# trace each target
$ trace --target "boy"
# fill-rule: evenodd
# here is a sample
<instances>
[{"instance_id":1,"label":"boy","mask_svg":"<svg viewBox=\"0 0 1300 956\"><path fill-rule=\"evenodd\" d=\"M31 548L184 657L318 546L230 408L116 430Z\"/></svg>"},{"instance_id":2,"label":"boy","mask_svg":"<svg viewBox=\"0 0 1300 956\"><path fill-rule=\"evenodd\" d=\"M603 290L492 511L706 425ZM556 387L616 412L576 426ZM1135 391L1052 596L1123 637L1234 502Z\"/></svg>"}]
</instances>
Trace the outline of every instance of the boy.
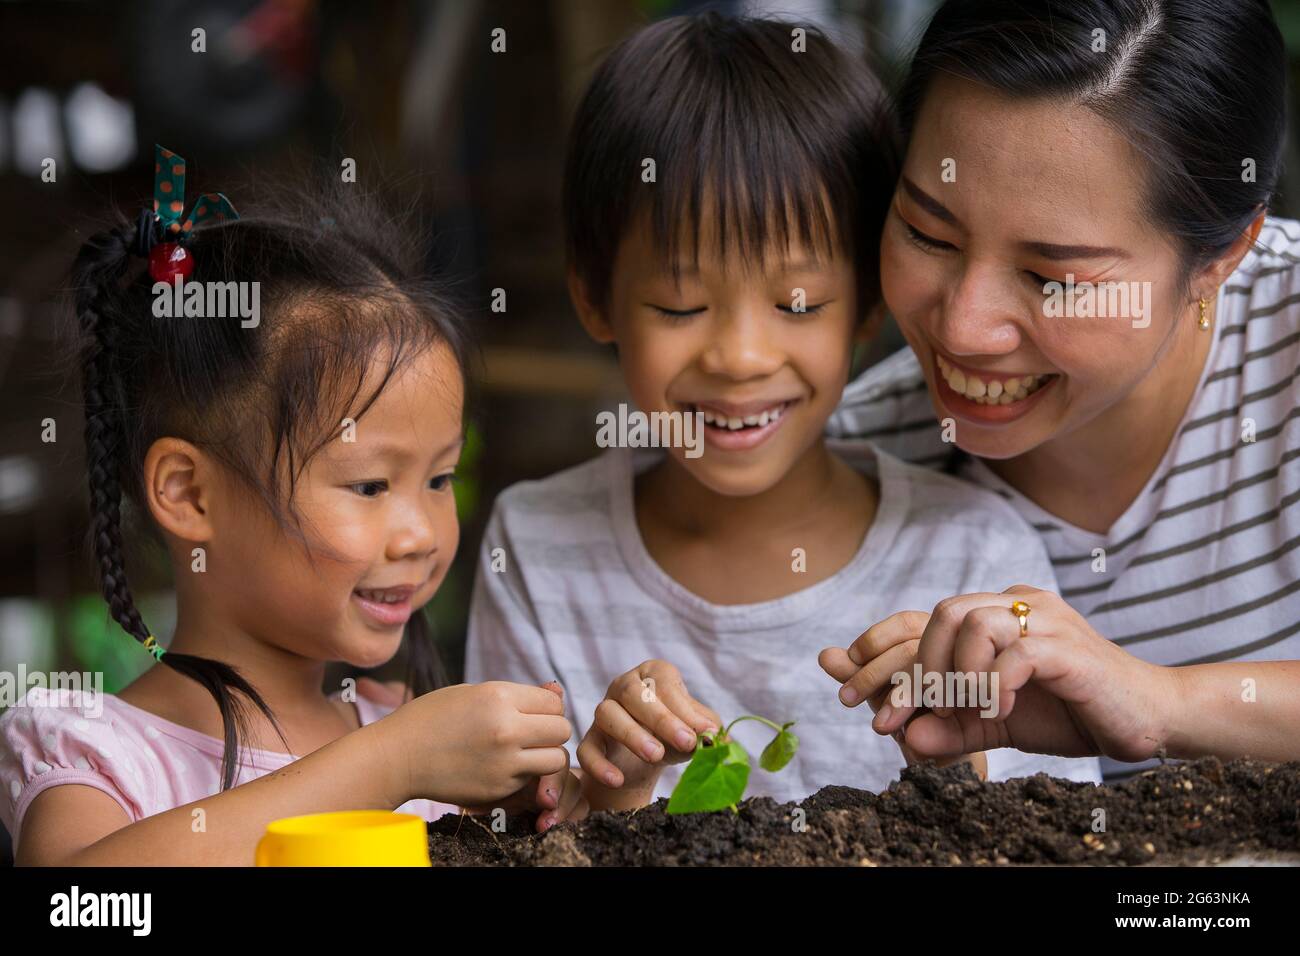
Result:
<instances>
[{"instance_id":1,"label":"boy","mask_svg":"<svg viewBox=\"0 0 1300 956\"><path fill-rule=\"evenodd\" d=\"M878 305L877 242L896 178L897 148L887 104L873 75L814 30L780 22L704 15L659 21L623 42L597 71L575 118L564 181L570 291L579 317L595 340L615 344L631 399L642 412L702 416L704 449L617 449L543 481L518 484L500 495L487 529L471 613L466 680L560 681L569 716L584 735L578 752L592 809L638 806L671 791L701 732L748 713L798 725L800 753L780 774L753 773L749 792L791 801L832 783L883 790L906 762L897 745L870 730L870 715L846 708L817 662L822 647L851 644L865 625L908 607L928 609L948 595L1025 583L1053 589L1053 572L1035 533L997 496L878 453L868 445L828 448L822 431L850 375L854 345L869 337ZM1096 760L1065 760L994 750L987 761L992 778L1038 772L1097 781ZM766 740L747 722L736 733L755 753ZM500 547L507 558L494 572L492 554Z\"/></svg>"}]
</instances>

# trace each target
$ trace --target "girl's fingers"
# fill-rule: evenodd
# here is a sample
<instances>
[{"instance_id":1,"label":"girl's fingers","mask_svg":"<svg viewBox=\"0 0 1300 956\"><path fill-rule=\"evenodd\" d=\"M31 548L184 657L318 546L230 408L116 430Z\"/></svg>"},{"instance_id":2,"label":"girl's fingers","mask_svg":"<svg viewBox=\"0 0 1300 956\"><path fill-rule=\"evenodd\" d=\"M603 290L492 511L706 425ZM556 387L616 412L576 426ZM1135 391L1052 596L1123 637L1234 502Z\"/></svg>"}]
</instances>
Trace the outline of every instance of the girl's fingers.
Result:
<instances>
[{"instance_id":1,"label":"girl's fingers","mask_svg":"<svg viewBox=\"0 0 1300 956\"><path fill-rule=\"evenodd\" d=\"M557 808L561 802L563 790L566 784L566 778L572 775L568 765L558 773L540 777L535 788L535 799L537 807L544 810Z\"/></svg>"},{"instance_id":2,"label":"girl's fingers","mask_svg":"<svg viewBox=\"0 0 1300 956\"><path fill-rule=\"evenodd\" d=\"M520 790L533 782L529 779L550 776L567 770L569 766L569 756L564 747L541 747L522 750L517 754L516 772L515 776L520 780Z\"/></svg>"},{"instance_id":3,"label":"girl's fingers","mask_svg":"<svg viewBox=\"0 0 1300 956\"><path fill-rule=\"evenodd\" d=\"M620 769L607 758L608 737L597 727L593 726L584 737L577 750L579 765L596 780L606 786L617 789L624 784L624 776Z\"/></svg>"},{"instance_id":4,"label":"girl's fingers","mask_svg":"<svg viewBox=\"0 0 1300 956\"><path fill-rule=\"evenodd\" d=\"M848 656L853 663L860 667L899 643L919 638L930 617L929 613L909 610L895 613L869 628L852 643L847 650Z\"/></svg>"},{"instance_id":5,"label":"girl's fingers","mask_svg":"<svg viewBox=\"0 0 1300 956\"><path fill-rule=\"evenodd\" d=\"M914 639L907 642L894 645L859 669L841 688L839 695L841 701L845 706L854 707L869 698L877 696L883 689L891 686L893 675L901 671L907 673L914 661L919 641Z\"/></svg>"},{"instance_id":6,"label":"girl's fingers","mask_svg":"<svg viewBox=\"0 0 1300 956\"><path fill-rule=\"evenodd\" d=\"M623 744L628 750L648 764L660 763L665 754L663 745L636 720L632 718L620 703L607 697L597 707L595 713L595 724L612 740Z\"/></svg>"},{"instance_id":7,"label":"girl's fingers","mask_svg":"<svg viewBox=\"0 0 1300 956\"><path fill-rule=\"evenodd\" d=\"M572 728L568 720L562 716L548 716L529 714L522 714L518 722L521 729L519 745L523 749L561 747L572 737Z\"/></svg>"},{"instance_id":8,"label":"girl's fingers","mask_svg":"<svg viewBox=\"0 0 1300 956\"><path fill-rule=\"evenodd\" d=\"M580 779L570 771L564 775L564 785L559 804L553 811L539 815L536 828L541 832L560 822L583 819L590 810L584 795Z\"/></svg>"},{"instance_id":9,"label":"girl's fingers","mask_svg":"<svg viewBox=\"0 0 1300 956\"><path fill-rule=\"evenodd\" d=\"M543 687L509 683L508 686L511 699L520 713L530 715L563 715L564 709L562 692ZM558 683L550 682L555 688L559 688Z\"/></svg>"}]
</instances>

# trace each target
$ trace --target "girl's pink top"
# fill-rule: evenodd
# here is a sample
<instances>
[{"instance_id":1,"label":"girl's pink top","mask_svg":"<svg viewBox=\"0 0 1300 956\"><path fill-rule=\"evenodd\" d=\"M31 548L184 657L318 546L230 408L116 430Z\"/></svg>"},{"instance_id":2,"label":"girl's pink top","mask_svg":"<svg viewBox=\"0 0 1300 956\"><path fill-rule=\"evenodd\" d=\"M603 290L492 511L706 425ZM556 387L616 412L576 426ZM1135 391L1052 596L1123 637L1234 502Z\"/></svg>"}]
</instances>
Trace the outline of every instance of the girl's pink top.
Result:
<instances>
[{"instance_id":1,"label":"girl's pink top","mask_svg":"<svg viewBox=\"0 0 1300 956\"><path fill-rule=\"evenodd\" d=\"M80 784L97 788L115 799L133 822L219 793L223 741L169 721L130 704L111 694L36 687L0 717L0 819L11 835L16 855L24 814L36 796L53 785ZM244 748L234 784L244 784L299 759L295 755ZM431 821L458 807L422 799L405 802L396 811L415 814ZM362 725L370 724L391 712L394 708L363 696L358 689L355 705ZM342 690L330 696L340 699Z\"/></svg>"}]
</instances>

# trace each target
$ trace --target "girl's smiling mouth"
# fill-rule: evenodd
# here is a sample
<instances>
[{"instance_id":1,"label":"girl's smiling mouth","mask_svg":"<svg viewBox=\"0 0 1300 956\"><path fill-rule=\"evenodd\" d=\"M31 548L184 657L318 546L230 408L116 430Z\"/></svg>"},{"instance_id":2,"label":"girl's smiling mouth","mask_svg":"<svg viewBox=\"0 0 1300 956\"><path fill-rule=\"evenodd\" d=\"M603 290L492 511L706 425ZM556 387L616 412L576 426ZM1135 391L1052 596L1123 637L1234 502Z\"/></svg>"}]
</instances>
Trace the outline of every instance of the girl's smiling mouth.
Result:
<instances>
[{"instance_id":1,"label":"girl's smiling mouth","mask_svg":"<svg viewBox=\"0 0 1300 956\"><path fill-rule=\"evenodd\" d=\"M417 589L415 586L403 585L389 588L357 588L352 592L352 596L367 618L385 628L405 625L413 612L412 598Z\"/></svg>"},{"instance_id":2,"label":"girl's smiling mouth","mask_svg":"<svg viewBox=\"0 0 1300 956\"><path fill-rule=\"evenodd\" d=\"M982 372L959 366L935 352L936 387L943 404L958 417L981 424L998 424L1013 421L1028 413L1061 376L1057 373L1010 375L1003 373Z\"/></svg>"}]
</instances>

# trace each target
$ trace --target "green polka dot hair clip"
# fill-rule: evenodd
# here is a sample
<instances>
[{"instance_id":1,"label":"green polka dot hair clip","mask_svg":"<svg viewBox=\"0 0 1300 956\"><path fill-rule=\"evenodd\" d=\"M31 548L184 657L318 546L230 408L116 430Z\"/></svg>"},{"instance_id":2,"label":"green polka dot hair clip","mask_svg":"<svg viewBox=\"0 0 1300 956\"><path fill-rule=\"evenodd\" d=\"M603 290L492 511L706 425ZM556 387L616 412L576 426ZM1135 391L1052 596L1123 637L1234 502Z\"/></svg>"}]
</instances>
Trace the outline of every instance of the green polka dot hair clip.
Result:
<instances>
[{"instance_id":1,"label":"green polka dot hair clip","mask_svg":"<svg viewBox=\"0 0 1300 956\"><path fill-rule=\"evenodd\" d=\"M136 254L148 257L150 275L157 282L173 283L178 275L182 282L193 272L194 257L185 249L184 242L195 226L207 220L221 221L239 219L238 215L227 197L219 192L202 194L184 220L186 160L170 150L155 144L155 174L152 210L141 210L136 241Z\"/></svg>"}]
</instances>

